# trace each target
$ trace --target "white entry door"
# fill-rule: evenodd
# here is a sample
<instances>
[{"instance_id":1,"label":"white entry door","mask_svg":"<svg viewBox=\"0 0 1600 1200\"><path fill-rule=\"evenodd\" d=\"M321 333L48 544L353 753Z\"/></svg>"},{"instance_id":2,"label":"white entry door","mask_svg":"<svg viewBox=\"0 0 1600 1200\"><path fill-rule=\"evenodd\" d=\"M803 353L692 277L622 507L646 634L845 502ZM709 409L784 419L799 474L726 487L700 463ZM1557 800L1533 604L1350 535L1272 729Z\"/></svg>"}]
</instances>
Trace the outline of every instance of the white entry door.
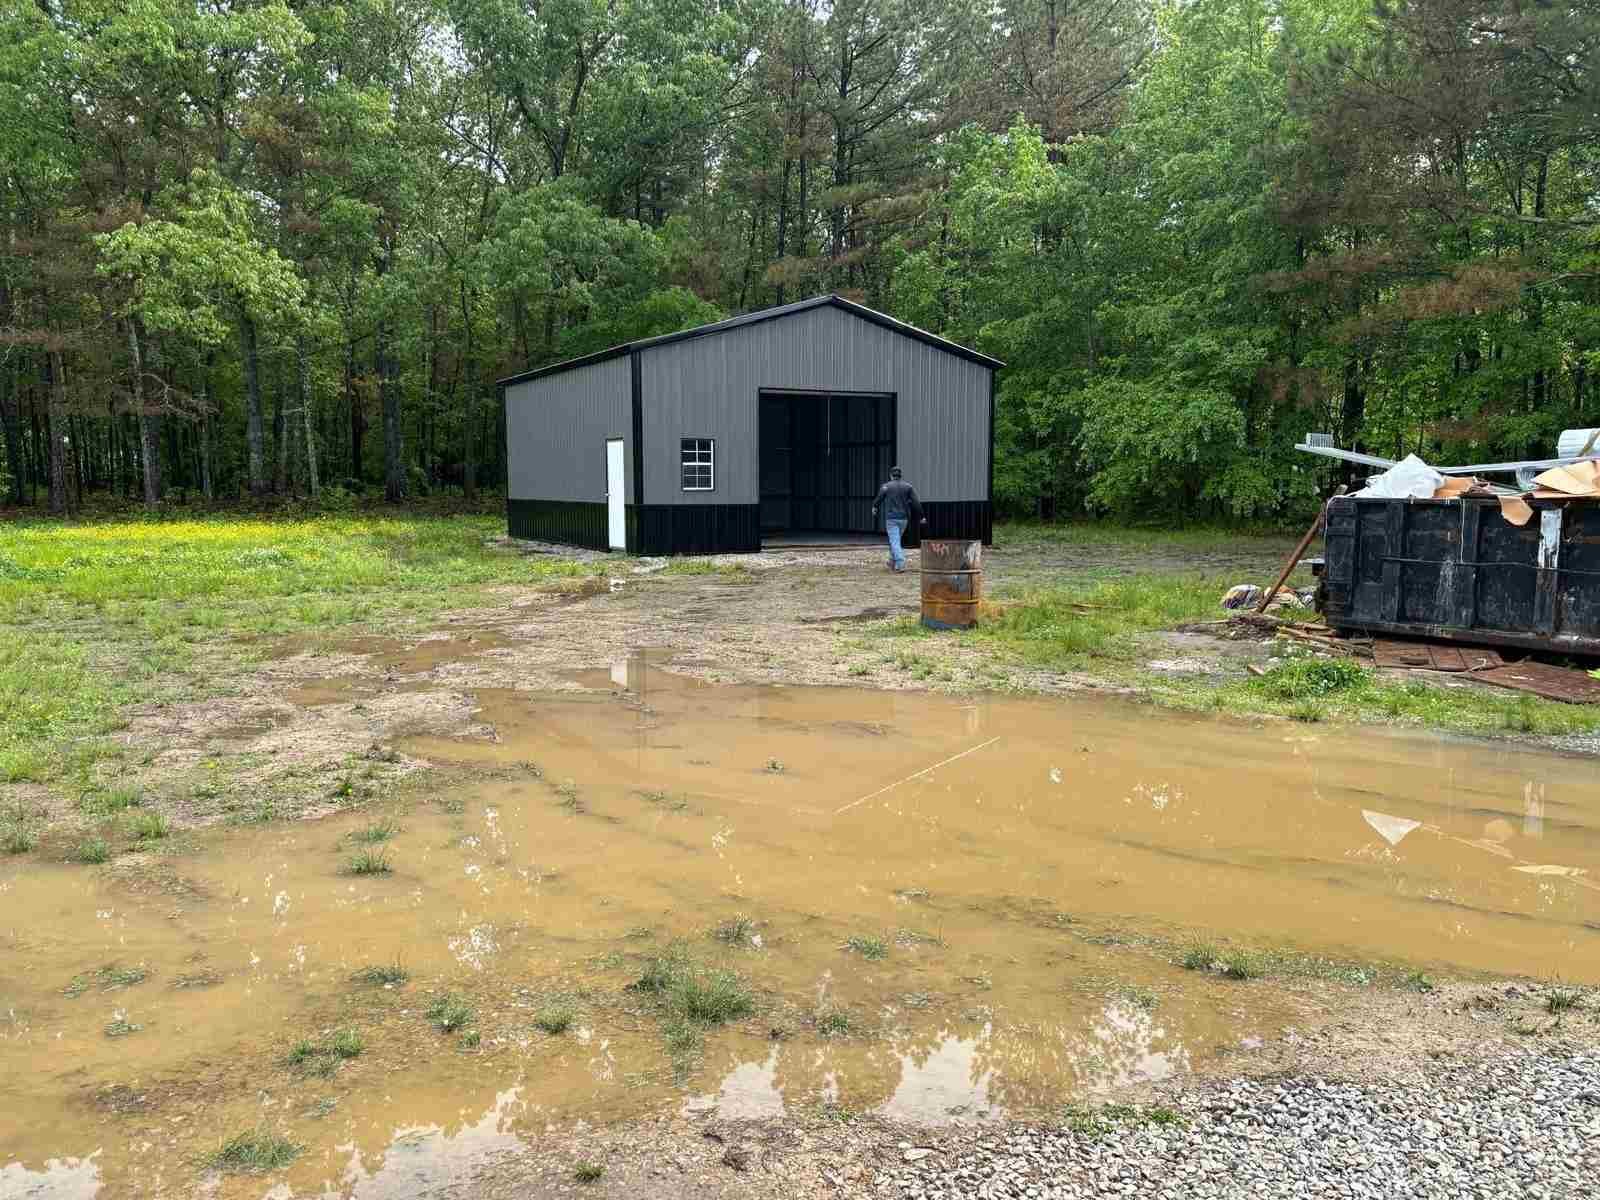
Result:
<instances>
[{"instance_id":1,"label":"white entry door","mask_svg":"<svg viewBox=\"0 0 1600 1200\"><path fill-rule=\"evenodd\" d=\"M624 443L622 439L611 439L606 442L607 464L607 484L608 542L612 549L625 549L625 526Z\"/></svg>"}]
</instances>

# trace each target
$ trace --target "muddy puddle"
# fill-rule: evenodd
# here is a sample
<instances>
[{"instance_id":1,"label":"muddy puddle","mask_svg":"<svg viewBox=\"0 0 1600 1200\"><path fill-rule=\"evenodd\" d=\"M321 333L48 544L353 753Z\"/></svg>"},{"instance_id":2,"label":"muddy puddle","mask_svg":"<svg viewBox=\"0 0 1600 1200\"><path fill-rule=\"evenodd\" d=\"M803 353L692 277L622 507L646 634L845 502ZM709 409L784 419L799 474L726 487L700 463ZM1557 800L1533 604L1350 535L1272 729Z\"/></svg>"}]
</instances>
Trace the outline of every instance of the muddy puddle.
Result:
<instances>
[{"instance_id":1,"label":"muddy puddle","mask_svg":"<svg viewBox=\"0 0 1600 1200\"><path fill-rule=\"evenodd\" d=\"M672 1114L772 1115L836 1109L936 1123L1038 1113L1129 1083L1212 1068L1307 1017L1286 984L1183 969L1176 960L1195 935L1275 953L1600 983L1600 810L1593 801L1592 763L1501 747L1381 733L1211 721L1104 702L965 699L902 693L706 686L632 659L580 678L591 693L478 692L488 739L410 738L405 753L478 768L473 783L403 805L303 823L209 831L101 869L32 859L0 863L0 1197L384 1197L421 1195L467 1177L484 1156L535 1146L548 1129ZM750 1014L677 1043L664 1000L629 986L662 955L710 978L731 970L749 991ZM226 1138L258 1129L302 1147L293 1163L259 1176L209 1176L203 1162ZM465 1014L450 1032L429 1016L449 997ZM382 857L387 873L351 874L360 853ZM334 1035L354 1030L360 1053L339 1058ZM401 968L404 980L359 977L370 967Z\"/></svg>"}]
</instances>

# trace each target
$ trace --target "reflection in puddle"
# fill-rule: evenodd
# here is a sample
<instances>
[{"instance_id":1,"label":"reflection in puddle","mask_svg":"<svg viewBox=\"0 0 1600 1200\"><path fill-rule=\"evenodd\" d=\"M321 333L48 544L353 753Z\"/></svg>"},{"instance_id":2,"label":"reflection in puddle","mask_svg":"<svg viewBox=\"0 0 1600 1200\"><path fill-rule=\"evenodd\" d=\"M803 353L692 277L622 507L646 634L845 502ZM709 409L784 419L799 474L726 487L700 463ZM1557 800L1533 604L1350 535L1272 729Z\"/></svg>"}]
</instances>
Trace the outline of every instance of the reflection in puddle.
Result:
<instances>
[{"instance_id":1,"label":"reflection in puddle","mask_svg":"<svg viewBox=\"0 0 1600 1200\"><path fill-rule=\"evenodd\" d=\"M1202 933L1314 953L1600 982L1600 827L1588 761L1363 730L1289 733L1096 701L1029 701L783 687L723 688L682 680L635 658L578 693L478 692L486 738L409 738L403 750L435 761L493 767L471 784L398 810L383 846L392 874L354 877L342 869L373 813L206 832L174 863L194 886L177 893L137 885L139 866L88 869L34 855L0 861L5 908L0 979L0 1195L143 1197L196 1191L195 1159L237 1131L271 1126L308 1148L278 1179L216 1182L216 1197L409 1196L458 1185L484 1156L532 1145L547 1127L701 1110L756 1117L826 1104L929 1123L1046 1111L1070 1099L1207 1066L1221 1051L1273 1037L1302 1014L1271 981L1229 985L1141 947ZM707 1035L698 1065L676 1072L652 1005L627 987L674 940L706 964L737 970L760 994L758 1016ZM325 1077L286 1066L288 1047L347 1026L362 1031L366 1051ZM446 993L470 1005L472 1042L437 1029L426 1013ZM558 1001L574 1010L564 1033L539 1028L535 1016ZM391 963L409 979L361 982L355 973ZM719 941L710 931L738 916L747 934ZM846 1032L823 1037L821 1013L842 1014ZM113 1013L140 1032L108 1039Z\"/></svg>"}]
</instances>

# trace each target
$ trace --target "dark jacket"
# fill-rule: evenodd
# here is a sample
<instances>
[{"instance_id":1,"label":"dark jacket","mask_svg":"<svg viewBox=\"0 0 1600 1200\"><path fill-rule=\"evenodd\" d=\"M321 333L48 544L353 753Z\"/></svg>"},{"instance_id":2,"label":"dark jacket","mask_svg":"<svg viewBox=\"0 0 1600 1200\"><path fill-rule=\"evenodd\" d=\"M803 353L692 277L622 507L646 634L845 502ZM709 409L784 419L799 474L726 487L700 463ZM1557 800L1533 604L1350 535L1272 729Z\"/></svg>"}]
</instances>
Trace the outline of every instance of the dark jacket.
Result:
<instances>
[{"instance_id":1,"label":"dark jacket","mask_svg":"<svg viewBox=\"0 0 1600 1200\"><path fill-rule=\"evenodd\" d=\"M920 520L922 516L922 507L914 487L903 480L890 480L881 487L873 506L873 515L875 522L881 509L884 520Z\"/></svg>"}]
</instances>

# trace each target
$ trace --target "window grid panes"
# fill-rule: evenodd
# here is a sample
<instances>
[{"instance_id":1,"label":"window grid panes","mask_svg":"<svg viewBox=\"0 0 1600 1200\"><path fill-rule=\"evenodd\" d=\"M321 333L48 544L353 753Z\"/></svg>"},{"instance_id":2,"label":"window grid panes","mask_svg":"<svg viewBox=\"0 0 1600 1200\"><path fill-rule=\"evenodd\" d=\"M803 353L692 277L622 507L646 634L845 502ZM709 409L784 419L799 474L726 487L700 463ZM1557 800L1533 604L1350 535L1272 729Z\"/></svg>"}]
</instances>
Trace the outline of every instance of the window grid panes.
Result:
<instances>
[{"instance_id":1,"label":"window grid panes","mask_svg":"<svg viewBox=\"0 0 1600 1200\"><path fill-rule=\"evenodd\" d=\"M687 491L714 490L714 440L706 438L683 438L681 442L681 457L682 489Z\"/></svg>"}]
</instances>

